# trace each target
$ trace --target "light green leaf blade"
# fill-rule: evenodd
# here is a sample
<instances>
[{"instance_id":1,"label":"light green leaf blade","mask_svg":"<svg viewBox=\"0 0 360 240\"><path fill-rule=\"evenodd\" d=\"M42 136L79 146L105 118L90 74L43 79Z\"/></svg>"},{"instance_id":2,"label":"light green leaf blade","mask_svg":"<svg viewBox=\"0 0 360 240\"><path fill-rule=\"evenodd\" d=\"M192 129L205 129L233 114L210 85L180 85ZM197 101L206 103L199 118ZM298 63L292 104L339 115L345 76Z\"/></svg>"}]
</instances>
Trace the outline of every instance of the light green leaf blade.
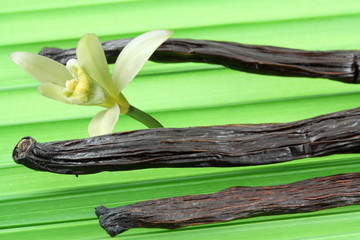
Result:
<instances>
[{"instance_id":1,"label":"light green leaf blade","mask_svg":"<svg viewBox=\"0 0 360 240\"><path fill-rule=\"evenodd\" d=\"M53 2L34 0L16 0L0 4L0 27L2 34L0 41L0 107L3 112L0 116L0 208L0 239L109 239L104 230L99 226L93 209L100 204L109 207L131 204L138 201L191 194L212 193L235 185L256 186L283 184L319 176L360 171L359 154L337 155L299 160L275 165L234 168L151 169L105 173L76 177L33 171L15 163L11 158L13 148L22 137L31 136L40 142L88 137L87 129L88 123L102 107L74 106L45 98L36 91L39 83L13 63L8 56L15 51L24 51L36 53L43 47L76 47L77 41L86 33L96 33L102 41L119 38L130 38L153 29L174 29L174 38L189 38L232 41L253 44L273 45L314 50L359 49L360 32L356 30L360 21L360 2L353 0L346 0L339 4L337 0L323 1L287 1L277 0L243 1L231 0L221 1L195 0L173 1L159 0L137 1L133 0L81 1L68 1ZM242 73L214 65L188 63L182 64L163 64L148 62L132 83L124 90L124 94L133 105L152 115L167 127L186 127L238 123L284 122L297 120L360 106L360 85L345 84L326 79L288 78ZM259 217L209 225L190 227L173 231L157 229L132 229L120 235L122 239L327 239L360 239L359 223L360 215L360 206L351 206L310 213ZM145 127L126 116L121 116L115 130L120 131L140 129Z\"/></svg>"}]
</instances>

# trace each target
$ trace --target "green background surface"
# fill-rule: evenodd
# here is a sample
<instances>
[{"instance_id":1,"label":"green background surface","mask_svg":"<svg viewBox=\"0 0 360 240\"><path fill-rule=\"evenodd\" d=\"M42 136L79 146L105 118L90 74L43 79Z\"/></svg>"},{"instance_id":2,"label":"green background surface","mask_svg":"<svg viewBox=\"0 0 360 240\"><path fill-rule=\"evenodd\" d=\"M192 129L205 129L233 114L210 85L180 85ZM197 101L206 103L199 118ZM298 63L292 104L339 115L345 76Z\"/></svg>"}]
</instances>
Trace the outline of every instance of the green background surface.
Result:
<instances>
[{"instance_id":1,"label":"green background surface","mask_svg":"<svg viewBox=\"0 0 360 240\"><path fill-rule=\"evenodd\" d=\"M73 48L84 33L96 33L103 41L112 39L134 37L146 31L157 29L175 30L173 37L230 41L315 50L360 49L360 0L302 0L296 1L268 0L184 0L180 1L162 0L99 0L85 1L1 0L0 5L0 173L0 239L106 239L110 238L100 226L93 210L98 205L114 207L145 200L192 194L211 193L233 186L258 186L284 184L314 177L359 171L360 161L358 154L332 156L299 160L275 165L233 168L173 169L151 169L122 172L107 172L77 177L33 171L13 162L11 156L13 148L22 137L31 136L40 142L62 140L87 137L87 126L90 120L102 108L68 105L45 98L37 93L38 82L29 76L10 60L9 54L14 51L26 51L37 53L43 47ZM327 113L360 106L360 85L351 85L325 79L292 78L256 75L234 71L221 66L191 63L177 64L162 64L149 62L135 79L123 92L131 104L151 114L167 127L185 127L240 123L284 122L303 119ZM259 217L223 223L191 227L175 230L149 229L132 229L116 237L125 239L360 239L360 206L350 206L311 213ZM120 131L141 129L145 127L126 116L121 116L115 130Z\"/></svg>"}]
</instances>

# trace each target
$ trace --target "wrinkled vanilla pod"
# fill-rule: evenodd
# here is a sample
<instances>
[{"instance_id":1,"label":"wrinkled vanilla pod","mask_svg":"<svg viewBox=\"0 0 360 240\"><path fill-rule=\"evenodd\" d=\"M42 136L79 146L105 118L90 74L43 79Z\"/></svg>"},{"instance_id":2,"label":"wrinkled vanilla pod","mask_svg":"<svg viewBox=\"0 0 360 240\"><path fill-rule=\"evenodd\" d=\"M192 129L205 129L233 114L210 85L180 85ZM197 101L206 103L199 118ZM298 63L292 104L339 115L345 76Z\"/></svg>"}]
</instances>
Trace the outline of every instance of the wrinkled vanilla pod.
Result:
<instances>
[{"instance_id":1,"label":"wrinkled vanilla pod","mask_svg":"<svg viewBox=\"0 0 360 240\"><path fill-rule=\"evenodd\" d=\"M255 165L276 163L309 157L321 156L338 153L360 153L360 108L332 113L304 120L286 123L264 124L249 124L183 128L150 129L115 133L96 137L55 142L39 143L30 137L25 137L18 143L13 152L13 158L16 163L24 165L32 169L64 174L87 174L105 171L113 171L167 167L229 167Z\"/></svg>"},{"instance_id":2,"label":"wrinkled vanilla pod","mask_svg":"<svg viewBox=\"0 0 360 240\"><path fill-rule=\"evenodd\" d=\"M174 229L182 227L195 225L229 221L237 219L261 216L309 212L343 206L355 205L360 203L360 173L349 173L323 177L314 178L284 185L261 187L232 187L213 194L193 195L153 200L140 202L133 204L109 209L103 206L96 207L96 215L100 218L99 222L109 235L113 237L123 232L132 228L159 228Z\"/></svg>"},{"instance_id":3,"label":"wrinkled vanilla pod","mask_svg":"<svg viewBox=\"0 0 360 240\"><path fill-rule=\"evenodd\" d=\"M231 42L187 39L169 39L159 47L149 60L166 63L189 62L195 62L217 64L233 69L252 73L269 75L302 77L327 78L349 83L355 83L359 78L359 67L358 60L360 56L360 51L354 50L320 51L309 51L269 46L249 45ZM76 58L75 49L43 48L40 52L41 55L51 58L64 64L71 58ZM121 39L103 42L103 47L105 51L106 57L109 63L114 63L119 53L131 39Z\"/></svg>"}]
</instances>

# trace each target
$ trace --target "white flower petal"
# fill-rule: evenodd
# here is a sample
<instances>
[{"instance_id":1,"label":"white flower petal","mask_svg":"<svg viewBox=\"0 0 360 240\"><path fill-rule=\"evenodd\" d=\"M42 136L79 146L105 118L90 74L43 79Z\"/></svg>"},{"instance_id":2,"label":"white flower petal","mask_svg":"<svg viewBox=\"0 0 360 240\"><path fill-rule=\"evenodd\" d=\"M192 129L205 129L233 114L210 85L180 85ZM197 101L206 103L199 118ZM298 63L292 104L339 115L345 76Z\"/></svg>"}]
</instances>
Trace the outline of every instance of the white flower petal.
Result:
<instances>
[{"instance_id":1,"label":"white flower petal","mask_svg":"<svg viewBox=\"0 0 360 240\"><path fill-rule=\"evenodd\" d=\"M38 92L42 95L49 98L60 101L65 103L69 103L63 98L63 94L64 88L59 86L55 84L49 83L41 83L39 87L38 88Z\"/></svg>"},{"instance_id":2,"label":"white flower petal","mask_svg":"<svg viewBox=\"0 0 360 240\"><path fill-rule=\"evenodd\" d=\"M80 64L79 66L77 59L71 59L66 62L66 67L70 74L72 75L74 79L78 79L78 69L80 68Z\"/></svg>"},{"instance_id":3,"label":"white flower petal","mask_svg":"<svg viewBox=\"0 0 360 240\"><path fill-rule=\"evenodd\" d=\"M120 110L119 106L115 103L112 107L102 111L97 114L91 121L88 127L88 131L90 136L95 136L107 134L112 132L118 120L120 112Z\"/></svg>"},{"instance_id":4,"label":"white flower petal","mask_svg":"<svg viewBox=\"0 0 360 240\"><path fill-rule=\"evenodd\" d=\"M102 46L100 41L95 34L85 34L79 41L77 45L76 52L79 64L89 76L108 92L113 95L115 94L114 86L111 77L108 66Z\"/></svg>"},{"instance_id":5,"label":"white flower petal","mask_svg":"<svg viewBox=\"0 0 360 240\"><path fill-rule=\"evenodd\" d=\"M72 78L71 74L68 71L65 66L49 58L35 54L27 52L15 52L10 55L11 59L33 77L41 82L47 82L55 84L61 86L65 86L66 81Z\"/></svg>"},{"instance_id":6,"label":"white flower petal","mask_svg":"<svg viewBox=\"0 0 360 240\"><path fill-rule=\"evenodd\" d=\"M88 95L88 101L83 105L101 105L105 104L106 105L110 100L110 102L112 101L113 102L105 90L99 86L96 82L93 82L91 86L91 89Z\"/></svg>"},{"instance_id":7,"label":"white flower petal","mask_svg":"<svg viewBox=\"0 0 360 240\"><path fill-rule=\"evenodd\" d=\"M115 86L117 90L117 94L127 86L141 69L145 63L150 57L157 48L172 35L173 31L161 30L155 30L143 34L137 37L130 42L125 47L121 52L118 57L115 64L113 72L113 79Z\"/></svg>"}]
</instances>

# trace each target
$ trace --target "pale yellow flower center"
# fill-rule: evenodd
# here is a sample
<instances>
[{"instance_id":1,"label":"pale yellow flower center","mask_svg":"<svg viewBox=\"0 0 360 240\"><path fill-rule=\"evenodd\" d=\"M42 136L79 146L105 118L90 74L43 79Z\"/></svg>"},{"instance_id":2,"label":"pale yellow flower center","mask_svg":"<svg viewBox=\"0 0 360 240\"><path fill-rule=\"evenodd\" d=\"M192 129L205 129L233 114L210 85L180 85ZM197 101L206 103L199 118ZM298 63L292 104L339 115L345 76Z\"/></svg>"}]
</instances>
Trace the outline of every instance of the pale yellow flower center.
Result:
<instances>
[{"instance_id":1,"label":"pale yellow flower center","mask_svg":"<svg viewBox=\"0 0 360 240\"><path fill-rule=\"evenodd\" d=\"M76 81L77 80L74 79L66 81L66 88L71 91L73 92L75 90L76 86Z\"/></svg>"},{"instance_id":2,"label":"pale yellow flower center","mask_svg":"<svg viewBox=\"0 0 360 240\"><path fill-rule=\"evenodd\" d=\"M70 70L75 78L70 80L66 81L66 87L64 93L66 101L70 103L71 104L79 104L86 103L88 100L88 96L90 92L91 88L91 80L81 67L77 65L78 66L72 66Z\"/></svg>"}]
</instances>

